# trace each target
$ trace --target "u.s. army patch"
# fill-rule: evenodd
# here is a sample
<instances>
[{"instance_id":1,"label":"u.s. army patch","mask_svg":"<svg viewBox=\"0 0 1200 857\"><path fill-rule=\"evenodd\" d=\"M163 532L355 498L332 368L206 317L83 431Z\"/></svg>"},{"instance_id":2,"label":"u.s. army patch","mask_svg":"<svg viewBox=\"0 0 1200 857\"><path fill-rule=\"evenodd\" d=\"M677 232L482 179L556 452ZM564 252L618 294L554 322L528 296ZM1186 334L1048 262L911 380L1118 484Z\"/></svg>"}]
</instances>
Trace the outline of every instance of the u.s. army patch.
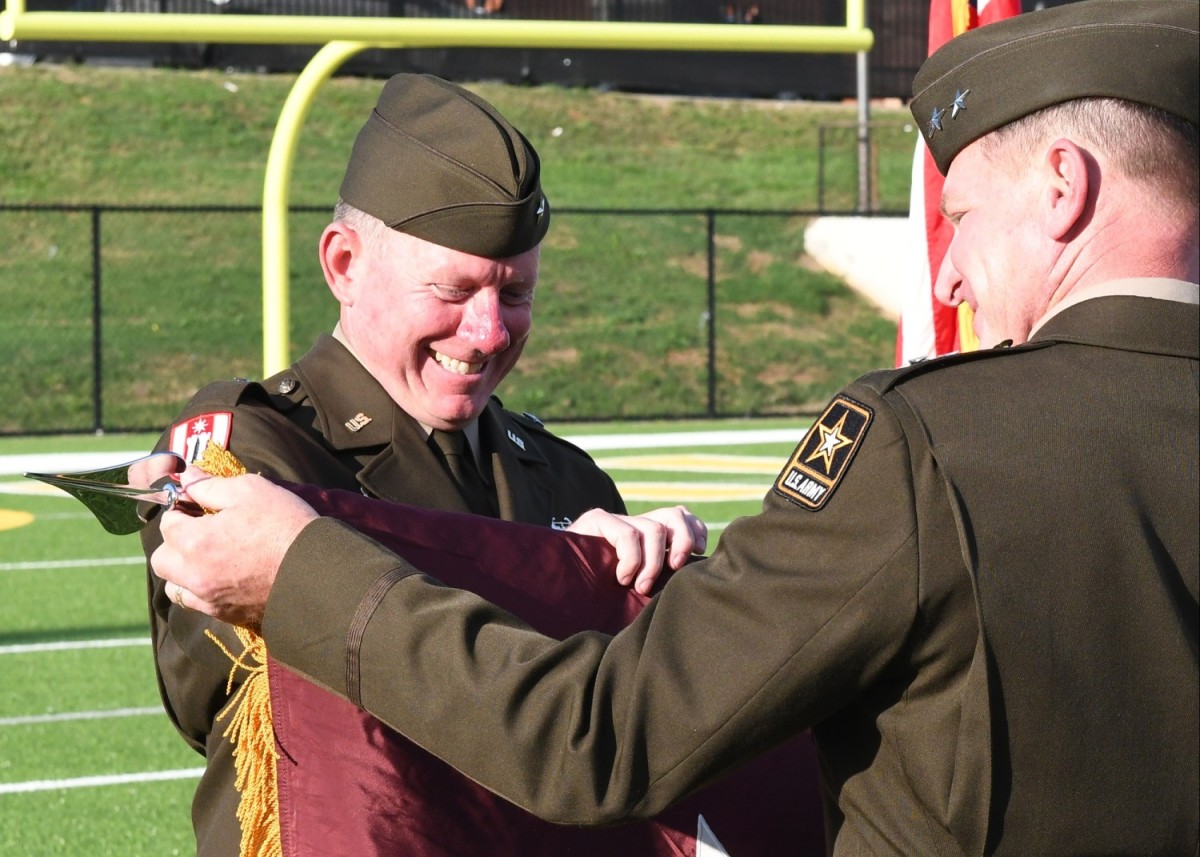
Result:
<instances>
[{"instance_id":1,"label":"u.s. army patch","mask_svg":"<svg viewBox=\"0 0 1200 857\"><path fill-rule=\"evenodd\" d=\"M812 510L818 510L824 506L840 482L866 433L873 416L871 409L844 396L837 396L812 426L798 446L776 480L773 490L787 499Z\"/></svg>"}]
</instances>

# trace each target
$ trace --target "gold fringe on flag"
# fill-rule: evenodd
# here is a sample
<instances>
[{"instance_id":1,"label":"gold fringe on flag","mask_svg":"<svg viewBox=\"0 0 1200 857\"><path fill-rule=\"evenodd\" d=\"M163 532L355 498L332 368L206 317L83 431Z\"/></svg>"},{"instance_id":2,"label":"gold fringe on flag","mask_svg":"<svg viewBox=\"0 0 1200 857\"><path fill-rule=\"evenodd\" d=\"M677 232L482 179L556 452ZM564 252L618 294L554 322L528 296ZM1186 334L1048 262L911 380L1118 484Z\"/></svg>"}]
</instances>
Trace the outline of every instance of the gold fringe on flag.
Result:
<instances>
[{"instance_id":1,"label":"gold fringe on flag","mask_svg":"<svg viewBox=\"0 0 1200 857\"><path fill-rule=\"evenodd\" d=\"M234 625L234 631L243 647L241 654L235 654L208 629L205 633L232 661L226 693L230 694L240 670L247 676L217 720L232 715L223 735L234 743L233 753L236 773L236 787L240 795L237 816L241 829L241 857L282 857L277 770L278 753L275 744L265 642L254 630ZM243 475L247 470L231 452L210 441L195 464L210 475L221 477Z\"/></svg>"},{"instance_id":2,"label":"gold fringe on flag","mask_svg":"<svg viewBox=\"0 0 1200 857\"><path fill-rule=\"evenodd\" d=\"M239 669L249 673L217 720L232 714L223 735L234 743L233 753L236 773L236 787L240 794L237 816L241 827L241 857L282 857L276 767L278 755L275 745L265 643L260 636L243 627L235 626L234 630L244 650L236 655L224 645L216 635L206 628L206 634L232 661L226 693L231 692Z\"/></svg>"}]
</instances>

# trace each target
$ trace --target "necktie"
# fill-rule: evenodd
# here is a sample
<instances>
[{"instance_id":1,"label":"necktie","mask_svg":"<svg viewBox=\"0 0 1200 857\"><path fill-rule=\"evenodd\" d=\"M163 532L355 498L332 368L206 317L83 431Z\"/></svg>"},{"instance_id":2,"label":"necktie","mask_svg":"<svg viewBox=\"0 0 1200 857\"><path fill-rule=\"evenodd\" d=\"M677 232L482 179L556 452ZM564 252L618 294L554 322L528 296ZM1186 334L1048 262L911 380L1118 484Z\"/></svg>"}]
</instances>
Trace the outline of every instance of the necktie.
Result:
<instances>
[{"instance_id":1,"label":"necktie","mask_svg":"<svg viewBox=\"0 0 1200 857\"><path fill-rule=\"evenodd\" d=\"M497 509L493 493L480 474L476 466L474 458L463 432L432 430L431 439L441 453L449 472L470 509L477 514L497 518Z\"/></svg>"}]
</instances>

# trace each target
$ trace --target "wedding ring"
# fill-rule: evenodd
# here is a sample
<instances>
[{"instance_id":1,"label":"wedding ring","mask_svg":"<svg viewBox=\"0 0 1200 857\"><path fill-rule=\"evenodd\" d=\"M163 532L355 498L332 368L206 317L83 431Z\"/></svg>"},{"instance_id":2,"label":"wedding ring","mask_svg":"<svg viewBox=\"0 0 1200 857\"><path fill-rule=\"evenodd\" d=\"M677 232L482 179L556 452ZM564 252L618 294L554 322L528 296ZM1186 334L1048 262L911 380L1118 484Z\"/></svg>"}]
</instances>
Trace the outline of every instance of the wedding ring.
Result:
<instances>
[{"instance_id":1,"label":"wedding ring","mask_svg":"<svg viewBox=\"0 0 1200 857\"><path fill-rule=\"evenodd\" d=\"M181 608L186 610L188 609L183 600L183 587L177 585L176 592L173 601Z\"/></svg>"}]
</instances>

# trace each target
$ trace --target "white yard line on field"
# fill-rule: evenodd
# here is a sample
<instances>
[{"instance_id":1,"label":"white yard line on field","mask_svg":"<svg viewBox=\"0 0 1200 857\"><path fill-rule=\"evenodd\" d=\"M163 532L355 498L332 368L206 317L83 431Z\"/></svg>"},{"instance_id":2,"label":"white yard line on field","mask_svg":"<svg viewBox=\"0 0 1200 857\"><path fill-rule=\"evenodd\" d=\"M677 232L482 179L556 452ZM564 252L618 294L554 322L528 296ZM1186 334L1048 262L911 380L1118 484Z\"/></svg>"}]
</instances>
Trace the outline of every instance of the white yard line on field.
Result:
<instances>
[{"instance_id":1,"label":"white yard line on field","mask_svg":"<svg viewBox=\"0 0 1200 857\"><path fill-rule=\"evenodd\" d=\"M613 434L579 434L563 433L562 437L590 452L595 451L627 449L680 448L778 443L797 443L805 432L801 427L775 429L680 431L641 434L635 433ZM67 472L114 466L146 455L146 450L60 453L35 453L0 456L0 476L19 476L27 472Z\"/></svg>"},{"instance_id":2,"label":"white yard line on field","mask_svg":"<svg viewBox=\"0 0 1200 857\"><path fill-rule=\"evenodd\" d=\"M44 714L38 715L28 715L0 718L0 727L23 725L34 725L48 723L107 719L140 716L159 715L164 714L164 709L160 706L153 707L128 708Z\"/></svg>"},{"instance_id":3,"label":"white yard line on field","mask_svg":"<svg viewBox=\"0 0 1200 857\"><path fill-rule=\"evenodd\" d=\"M11 562L0 563L0 572L8 571L45 570L118 566L123 565L139 565L145 563L145 557L141 556L124 557L37 561Z\"/></svg>"},{"instance_id":4,"label":"white yard line on field","mask_svg":"<svg viewBox=\"0 0 1200 857\"><path fill-rule=\"evenodd\" d=\"M798 443L804 433L804 428L795 428L689 432L685 431L643 434L585 435L563 434L564 438L589 452L618 449L683 448L780 443Z\"/></svg>"},{"instance_id":5,"label":"white yard line on field","mask_svg":"<svg viewBox=\"0 0 1200 857\"><path fill-rule=\"evenodd\" d=\"M48 452L6 455L0 457L0 476L20 476L27 472L50 473L63 473L109 467L134 460L146 454L147 450L139 451L123 451L59 453Z\"/></svg>"},{"instance_id":6,"label":"white yard line on field","mask_svg":"<svg viewBox=\"0 0 1200 857\"><path fill-rule=\"evenodd\" d=\"M16 644L0 646L0 655L22 654L79 650L113 648L148 645L150 641L149 637L116 638L50 642L23 644Z\"/></svg>"},{"instance_id":7,"label":"white yard line on field","mask_svg":"<svg viewBox=\"0 0 1200 857\"><path fill-rule=\"evenodd\" d=\"M625 501L696 504L708 502L751 501L761 500L769 485L753 484L710 482L658 482L617 480L618 489Z\"/></svg>"},{"instance_id":8,"label":"white yard line on field","mask_svg":"<svg viewBox=\"0 0 1200 857\"><path fill-rule=\"evenodd\" d=\"M198 778L203 774L204 768L190 768L173 770L84 777L54 780L43 780L9 783L0 783L0 794L39 792L63 789L129 784L184 779Z\"/></svg>"},{"instance_id":9,"label":"white yard line on field","mask_svg":"<svg viewBox=\"0 0 1200 857\"><path fill-rule=\"evenodd\" d=\"M781 456L756 456L686 452L673 452L654 454L610 455L596 456L594 460L598 466L607 471L626 470L654 471L688 473L719 473L776 475L781 468Z\"/></svg>"}]
</instances>

